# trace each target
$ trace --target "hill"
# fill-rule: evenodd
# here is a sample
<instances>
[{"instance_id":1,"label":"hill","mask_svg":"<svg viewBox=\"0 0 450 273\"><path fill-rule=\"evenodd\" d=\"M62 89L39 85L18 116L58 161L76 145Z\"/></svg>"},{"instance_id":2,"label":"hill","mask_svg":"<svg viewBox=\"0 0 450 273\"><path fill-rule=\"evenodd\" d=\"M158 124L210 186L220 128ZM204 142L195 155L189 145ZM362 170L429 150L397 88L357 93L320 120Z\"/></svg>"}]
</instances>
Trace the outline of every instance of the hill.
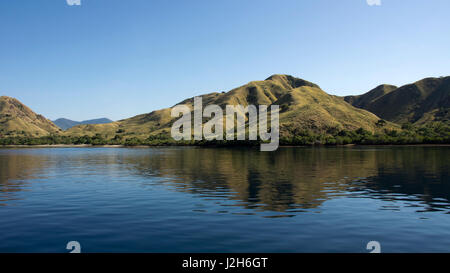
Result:
<instances>
[{"instance_id":1,"label":"hill","mask_svg":"<svg viewBox=\"0 0 450 273\"><path fill-rule=\"evenodd\" d=\"M379 98L393 91L399 87L395 87L397 86L383 84L362 95L354 96L348 96L344 97L344 100L356 107L365 109L367 107Z\"/></svg>"},{"instance_id":2,"label":"hill","mask_svg":"<svg viewBox=\"0 0 450 273\"><path fill-rule=\"evenodd\" d=\"M16 99L5 96L0 96L0 136L30 136L37 137L57 133L61 130L49 120L42 116L35 113L29 108Z\"/></svg>"},{"instance_id":3,"label":"hill","mask_svg":"<svg viewBox=\"0 0 450 273\"><path fill-rule=\"evenodd\" d=\"M340 130L354 130L362 128L373 133L381 129L376 125L380 118L365 110L354 107L341 99L326 93L316 84L287 75L274 75L263 81L253 81L224 93L211 93L202 95L203 105L216 104L224 109L225 105L233 105L240 104L245 106L250 105L280 105L280 128L282 136L291 136L306 130L321 133ZM176 119L171 117L171 107L111 123L98 125L78 125L64 132L68 135L79 136L85 135L92 136L99 134L107 138L146 138L150 135L169 135L171 126ZM193 97L179 103L193 108ZM396 128L394 124L386 124L387 128Z\"/></svg>"},{"instance_id":4,"label":"hill","mask_svg":"<svg viewBox=\"0 0 450 273\"><path fill-rule=\"evenodd\" d=\"M379 87L365 94L358 96L347 96L344 99L353 105L367 110L386 120L400 124L407 123L413 123L417 125L423 125L435 121L441 121L446 123L450 123L450 77L443 77L439 78L428 78L397 88L391 86Z\"/></svg>"},{"instance_id":5,"label":"hill","mask_svg":"<svg viewBox=\"0 0 450 273\"><path fill-rule=\"evenodd\" d=\"M59 127L64 130L66 130L77 125L84 124L102 124L109 123L113 122L113 121L107 118L103 118L87 120L81 121L81 122L63 118L60 118L52 122Z\"/></svg>"}]
</instances>

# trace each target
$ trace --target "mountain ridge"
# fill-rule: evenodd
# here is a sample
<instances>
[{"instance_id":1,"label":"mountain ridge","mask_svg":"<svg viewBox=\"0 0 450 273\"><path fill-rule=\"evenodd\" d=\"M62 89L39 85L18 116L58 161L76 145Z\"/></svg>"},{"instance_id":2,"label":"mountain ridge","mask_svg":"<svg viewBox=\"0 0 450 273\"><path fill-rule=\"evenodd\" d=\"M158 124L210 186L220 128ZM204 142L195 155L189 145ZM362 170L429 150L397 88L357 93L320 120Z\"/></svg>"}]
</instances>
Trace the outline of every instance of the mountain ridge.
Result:
<instances>
[{"instance_id":1,"label":"mountain ridge","mask_svg":"<svg viewBox=\"0 0 450 273\"><path fill-rule=\"evenodd\" d=\"M346 96L345 95L344 100L356 107L361 108L367 107L370 103L372 103L379 98L393 91L398 88L397 86L386 84L382 84L364 94L360 95L354 95Z\"/></svg>"},{"instance_id":2,"label":"mountain ridge","mask_svg":"<svg viewBox=\"0 0 450 273\"><path fill-rule=\"evenodd\" d=\"M362 109L354 107L341 99L326 93L316 84L289 75L275 74L262 81L253 81L223 93L215 92L201 95L204 105L215 104L224 109L225 105L265 105L280 104L280 111L281 135L290 135L302 130L311 130L319 132L325 132L329 130L354 130L361 128L373 132L379 130L376 124L380 119L374 114ZM67 134L79 136L85 134L92 136L102 133L106 138L121 137L131 137L144 138L150 135L169 134L171 125L177 118L170 117L171 109L170 107L107 124L97 125L78 125L66 131ZM193 110L193 96L174 105L184 104ZM395 124L386 124L390 128L396 128Z\"/></svg>"},{"instance_id":3,"label":"mountain ridge","mask_svg":"<svg viewBox=\"0 0 450 273\"><path fill-rule=\"evenodd\" d=\"M449 108L450 104L450 77L432 78L426 78L413 83L399 87L385 84L379 86L362 95L341 97L328 94L316 84L293 76L281 74L275 74L263 80L250 82L225 92L214 92L201 95L204 106L212 104L218 105L224 110L226 105L280 105L280 131L281 137L291 138L309 131L319 134L334 134L342 130L347 131L353 131L361 128L370 133L384 133L388 130L399 130L402 123L409 122L420 125L436 121L446 121L450 120ZM117 121L99 124L77 124L64 132L52 122L44 117L37 114L14 98L4 96L0 97L0 136L17 136L21 135L37 137L56 134L64 137L101 136L106 139L123 139L135 138L142 139L153 138L158 136L169 137L171 126L178 118L171 118L171 110L174 106L183 104L193 109L194 97L188 98L170 107L153 111ZM106 121L107 120L96 120L82 121L88 123ZM59 119L56 121L75 122L67 119Z\"/></svg>"},{"instance_id":4,"label":"mountain ridge","mask_svg":"<svg viewBox=\"0 0 450 273\"><path fill-rule=\"evenodd\" d=\"M113 121L107 118L89 119L91 120L76 121L64 118L60 118L55 120L54 119L53 123L62 129L65 130L69 129L74 126L82 124L102 124L109 123L113 122Z\"/></svg>"},{"instance_id":5,"label":"mountain ridge","mask_svg":"<svg viewBox=\"0 0 450 273\"><path fill-rule=\"evenodd\" d=\"M369 111L377 115L386 120L400 124L407 123L423 124L435 121L439 121L450 122L450 117L449 113L450 107L450 76L446 77L430 77L393 89L388 92L380 92L375 89L359 96L347 96L343 99L355 106Z\"/></svg>"}]
</instances>

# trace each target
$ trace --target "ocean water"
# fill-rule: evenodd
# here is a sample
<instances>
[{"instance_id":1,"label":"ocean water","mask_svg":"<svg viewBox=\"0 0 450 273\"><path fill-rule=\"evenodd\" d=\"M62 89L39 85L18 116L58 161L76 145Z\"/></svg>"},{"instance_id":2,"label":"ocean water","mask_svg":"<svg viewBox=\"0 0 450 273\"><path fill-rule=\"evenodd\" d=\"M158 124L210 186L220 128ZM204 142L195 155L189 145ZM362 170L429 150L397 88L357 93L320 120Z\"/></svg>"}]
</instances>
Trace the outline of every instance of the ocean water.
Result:
<instances>
[{"instance_id":1,"label":"ocean water","mask_svg":"<svg viewBox=\"0 0 450 273\"><path fill-rule=\"evenodd\" d=\"M80 242L81 252L370 252L366 248L368 241L379 241L382 252L450 252L450 146L371 147L354 146L328 148L286 147L274 152L264 152L251 148L208 148L186 147L136 148L0 148L0 252L70 252L65 247L70 240Z\"/></svg>"}]
</instances>

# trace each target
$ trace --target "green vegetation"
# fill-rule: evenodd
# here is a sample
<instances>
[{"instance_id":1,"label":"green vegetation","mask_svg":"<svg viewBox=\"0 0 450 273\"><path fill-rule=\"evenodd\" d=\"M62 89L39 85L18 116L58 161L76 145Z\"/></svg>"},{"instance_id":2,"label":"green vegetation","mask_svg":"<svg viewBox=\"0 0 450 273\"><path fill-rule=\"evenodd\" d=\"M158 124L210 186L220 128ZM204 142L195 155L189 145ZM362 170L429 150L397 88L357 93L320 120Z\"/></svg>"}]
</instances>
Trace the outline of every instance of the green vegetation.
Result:
<instances>
[{"instance_id":1,"label":"green vegetation","mask_svg":"<svg viewBox=\"0 0 450 273\"><path fill-rule=\"evenodd\" d=\"M410 122L418 125L422 125L436 121L448 122L450 119L449 108L450 110L450 77L442 77L438 78L426 78L411 84L406 85L398 88L390 85L382 85L360 96L350 96L344 97L344 100L356 107L367 110L388 121L400 124Z\"/></svg>"},{"instance_id":2,"label":"green vegetation","mask_svg":"<svg viewBox=\"0 0 450 273\"><path fill-rule=\"evenodd\" d=\"M61 130L49 120L44 117L33 112L31 109L24 105L16 99L5 96L0 96L0 135L13 136L26 136L24 135L38 137L60 132Z\"/></svg>"},{"instance_id":3,"label":"green vegetation","mask_svg":"<svg viewBox=\"0 0 450 273\"><path fill-rule=\"evenodd\" d=\"M344 100L356 107L365 109L371 105L373 103L379 98L397 89L398 87L391 85L385 85L385 84L377 87L362 95L354 96L348 96L344 97Z\"/></svg>"},{"instance_id":4,"label":"green vegetation","mask_svg":"<svg viewBox=\"0 0 450 273\"><path fill-rule=\"evenodd\" d=\"M285 128L295 128L309 130L316 132L322 132L331 127L338 127L343 130L354 130L361 128L373 132L384 130L375 125L380 118L365 110L353 107L340 98L328 94L317 85L313 83L287 75L274 75L263 81L253 81L224 93L213 93L202 95L203 105L209 105L213 104L221 106L239 104L244 106L251 105L270 105L274 104L280 106L280 125ZM94 136L98 134L105 135L108 139L120 134L126 139L135 137L143 141L150 135L167 134L176 118L171 118L171 108L166 108L119 121L106 124L90 125L81 125L73 127L61 134L69 136ZM193 108L193 97L178 103ZM400 129L397 125L388 122L382 126L392 129Z\"/></svg>"},{"instance_id":5,"label":"green vegetation","mask_svg":"<svg viewBox=\"0 0 450 273\"><path fill-rule=\"evenodd\" d=\"M362 128L350 131L344 130L331 129L326 133L319 134L308 130L297 131L293 136L280 138L280 145L343 145L352 144L371 145L394 144L398 145L411 144L450 144L450 125L440 122L435 122L426 126L415 126L411 124L404 124L400 130L386 129L381 133L372 133ZM153 146L182 145L213 146L247 146L260 145L259 141L193 141L175 141L166 134L152 135L145 139L140 139L135 137L127 138L126 139L117 134L113 139L108 139L98 133L96 136L86 136L74 137L69 136L53 135L41 137L7 137L0 138L0 145L42 145L71 144L78 145L82 144L97 145L115 145L136 146L140 145Z\"/></svg>"},{"instance_id":6,"label":"green vegetation","mask_svg":"<svg viewBox=\"0 0 450 273\"><path fill-rule=\"evenodd\" d=\"M223 108L227 105L280 105L280 145L334 145L357 144L400 144L449 143L450 125L450 77L425 79L399 88L388 85L382 85L363 95L342 98L328 94L316 84L287 75L274 75L263 81L254 81L227 92L218 92L202 95L203 105L217 104ZM9 97L0 97L0 145L29 145L78 144L103 145L124 145L128 146L149 145L257 145L259 141L193 141L175 142L170 136L170 129L176 118L171 117L172 107L114 122L102 124L88 124L78 125L64 131L42 116L36 114L17 100ZM178 103L193 108L193 97ZM237 113L247 120L248 116L243 113Z\"/></svg>"},{"instance_id":7,"label":"green vegetation","mask_svg":"<svg viewBox=\"0 0 450 273\"><path fill-rule=\"evenodd\" d=\"M437 122L426 126L416 127L409 124L409 125L404 126L405 129L398 130L386 129L381 133L376 133L374 134L361 128L353 131L348 131L342 130L335 134L316 134L306 131L291 138L282 138L279 142L283 145L312 145L316 144L329 145L340 145L353 144L372 145L393 144L397 145L410 144L450 144L450 125L438 122Z\"/></svg>"}]
</instances>

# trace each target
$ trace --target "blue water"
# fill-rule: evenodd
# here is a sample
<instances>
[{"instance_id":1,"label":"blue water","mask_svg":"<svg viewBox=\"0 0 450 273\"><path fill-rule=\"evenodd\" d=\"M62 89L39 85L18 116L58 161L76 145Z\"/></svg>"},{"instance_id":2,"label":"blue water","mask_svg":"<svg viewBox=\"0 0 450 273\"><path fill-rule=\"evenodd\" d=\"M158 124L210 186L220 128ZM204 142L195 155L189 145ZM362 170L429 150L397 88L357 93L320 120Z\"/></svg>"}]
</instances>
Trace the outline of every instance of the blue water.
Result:
<instances>
[{"instance_id":1,"label":"blue water","mask_svg":"<svg viewBox=\"0 0 450 273\"><path fill-rule=\"evenodd\" d=\"M450 147L387 147L281 148L274 153L260 152L256 149L200 148L191 147L133 148L44 148L0 149L0 252L68 252L65 245L70 241L79 241L83 252L368 252L365 247L369 241L380 241L382 252L450 252Z\"/></svg>"}]
</instances>

